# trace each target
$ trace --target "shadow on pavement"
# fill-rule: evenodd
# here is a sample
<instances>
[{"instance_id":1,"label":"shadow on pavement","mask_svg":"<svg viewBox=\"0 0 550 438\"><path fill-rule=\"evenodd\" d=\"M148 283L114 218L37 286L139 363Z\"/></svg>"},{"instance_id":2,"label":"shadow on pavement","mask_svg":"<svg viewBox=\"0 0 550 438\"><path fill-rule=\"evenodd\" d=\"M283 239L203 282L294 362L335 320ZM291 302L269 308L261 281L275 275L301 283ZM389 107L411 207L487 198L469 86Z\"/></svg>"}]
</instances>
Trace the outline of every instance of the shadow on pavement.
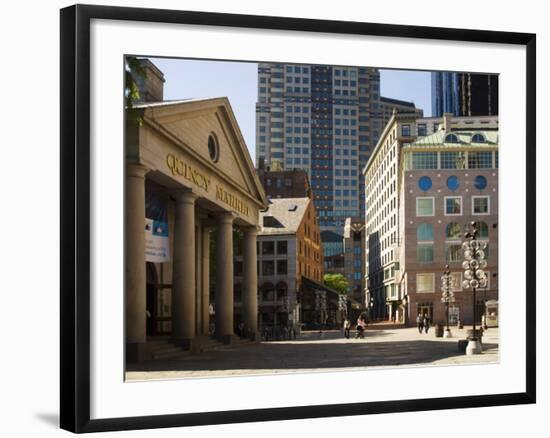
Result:
<instances>
[{"instance_id":1,"label":"shadow on pavement","mask_svg":"<svg viewBox=\"0 0 550 438\"><path fill-rule=\"evenodd\" d=\"M175 361L149 362L142 364L129 365L126 371L187 371L263 370L329 368L408 365L430 363L442 359L465 355L457 350L457 342L442 342L423 340L415 340L400 342L388 342L380 341L369 343L368 339L335 343L266 342L246 347L207 352ZM497 348L499 344L483 344L484 351Z\"/></svg>"}]
</instances>

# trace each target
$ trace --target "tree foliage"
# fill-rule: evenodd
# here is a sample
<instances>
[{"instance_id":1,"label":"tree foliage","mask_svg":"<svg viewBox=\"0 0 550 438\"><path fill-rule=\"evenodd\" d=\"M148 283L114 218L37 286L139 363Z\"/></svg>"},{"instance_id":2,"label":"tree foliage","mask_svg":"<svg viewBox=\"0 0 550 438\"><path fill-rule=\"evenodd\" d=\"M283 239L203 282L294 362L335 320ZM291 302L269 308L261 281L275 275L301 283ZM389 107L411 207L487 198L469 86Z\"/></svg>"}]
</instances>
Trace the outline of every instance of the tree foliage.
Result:
<instances>
[{"instance_id":1,"label":"tree foliage","mask_svg":"<svg viewBox=\"0 0 550 438\"><path fill-rule=\"evenodd\" d=\"M137 82L137 78L145 78L146 74L139 59L134 56L127 56L125 59L125 103L129 117L135 120L140 126L142 121L141 118L133 106L135 102L139 101L140 97L139 88Z\"/></svg>"},{"instance_id":2,"label":"tree foliage","mask_svg":"<svg viewBox=\"0 0 550 438\"><path fill-rule=\"evenodd\" d=\"M349 287L349 283L345 276L341 274L334 274L328 273L323 275L324 284L333 289L337 291L341 294L347 294Z\"/></svg>"}]
</instances>

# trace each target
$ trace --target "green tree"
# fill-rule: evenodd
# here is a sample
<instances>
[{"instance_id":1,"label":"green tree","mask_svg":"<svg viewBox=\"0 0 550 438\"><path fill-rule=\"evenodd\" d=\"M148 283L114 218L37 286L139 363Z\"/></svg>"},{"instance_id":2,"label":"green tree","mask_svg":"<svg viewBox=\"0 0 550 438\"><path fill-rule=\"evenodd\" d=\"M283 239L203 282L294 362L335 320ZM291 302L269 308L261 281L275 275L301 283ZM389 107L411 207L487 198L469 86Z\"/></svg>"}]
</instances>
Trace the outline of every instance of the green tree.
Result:
<instances>
[{"instance_id":1,"label":"green tree","mask_svg":"<svg viewBox=\"0 0 550 438\"><path fill-rule=\"evenodd\" d=\"M343 274L336 274L326 273L323 277L324 284L333 289L337 291L341 294L348 294L349 283Z\"/></svg>"},{"instance_id":2,"label":"green tree","mask_svg":"<svg viewBox=\"0 0 550 438\"><path fill-rule=\"evenodd\" d=\"M127 56L125 59L125 104L127 109L128 117L132 118L141 126L142 121L140 116L133 106L135 102L139 101L140 97L139 88L137 82L137 78L146 78L146 73L141 64L140 60L134 56Z\"/></svg>"}]
</instances>

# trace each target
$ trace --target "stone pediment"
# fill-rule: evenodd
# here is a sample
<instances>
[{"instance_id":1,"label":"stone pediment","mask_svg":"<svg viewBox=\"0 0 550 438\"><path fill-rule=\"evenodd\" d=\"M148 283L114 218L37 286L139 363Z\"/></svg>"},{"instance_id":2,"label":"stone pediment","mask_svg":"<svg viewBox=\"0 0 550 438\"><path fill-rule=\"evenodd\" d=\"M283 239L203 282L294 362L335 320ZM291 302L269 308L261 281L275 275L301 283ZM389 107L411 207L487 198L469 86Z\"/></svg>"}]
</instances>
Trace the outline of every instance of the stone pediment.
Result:
<instances>
[{"instance_id":1,"label":"stone pediment","mask_svg":"<svg viewBox=\"0 0 550 438\"><path fill-rule=\"evenodd\" d=\"M267 205L267 199L255 171L254 166L230 105L227 97L218 98L157 103L144 105L143 121L174 142L184 155L191 155L206 171L214 173L223 179L231 182L235 188L257 200L259 204ZM214 138L218 150L216 160L212 159L209 149L209 136Z\"/></svg>"}]
</instances>

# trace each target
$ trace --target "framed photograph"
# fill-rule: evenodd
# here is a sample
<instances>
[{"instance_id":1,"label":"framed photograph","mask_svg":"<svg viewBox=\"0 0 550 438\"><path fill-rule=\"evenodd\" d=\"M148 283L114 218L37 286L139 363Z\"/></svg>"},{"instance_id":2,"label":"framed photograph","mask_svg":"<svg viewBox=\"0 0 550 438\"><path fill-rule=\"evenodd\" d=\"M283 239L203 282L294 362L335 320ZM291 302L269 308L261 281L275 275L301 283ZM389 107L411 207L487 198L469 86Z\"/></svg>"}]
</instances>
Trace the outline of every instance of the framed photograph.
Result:
<instances>
[{"instance_id":1,"label":"framed photograph","mask_svg":"<svg viewBox=\"0 0 550 438\"><path fill-rule=\"evenodd\" d=\"M536 350L535 175L535 34L182 11L75 5L61 10L61 428L77 433L535 403Z\"/></svg>"}]
</instances>

